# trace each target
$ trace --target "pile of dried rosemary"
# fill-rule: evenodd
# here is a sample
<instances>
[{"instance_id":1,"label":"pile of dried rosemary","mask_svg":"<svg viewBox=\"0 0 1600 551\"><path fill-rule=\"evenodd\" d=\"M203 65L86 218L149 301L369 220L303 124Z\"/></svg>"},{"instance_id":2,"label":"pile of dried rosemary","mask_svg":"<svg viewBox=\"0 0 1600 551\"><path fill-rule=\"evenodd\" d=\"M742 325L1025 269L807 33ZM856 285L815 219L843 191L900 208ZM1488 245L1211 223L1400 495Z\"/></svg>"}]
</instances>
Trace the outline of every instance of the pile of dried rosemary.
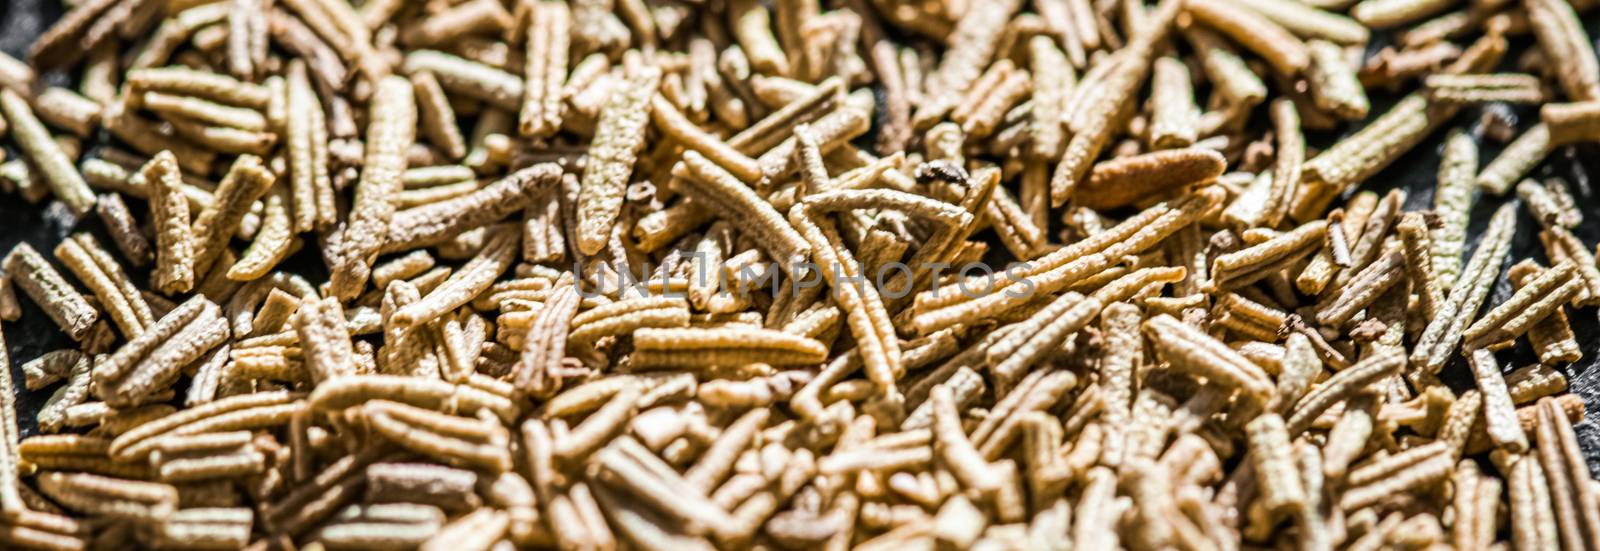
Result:
<instances>
[{"instance_id":1,"label":"pile of dried rosemary","mask_svg":"<svg viewBox=\"0 0 1600 551\"><path fill-rule=\"evenodd\" d=\"M82 224L47 255L24 243L4 255L0 319L19 320L18 289L76 343L23 364L26 389L55 392L35 419L18 418L9 368L0 372L0 547L34 549L834 549L1600 549L1600 493L1571 428L1585 411L1562 372L1583 354L1567 320L1600 304L1596 253L1572 233L1586 211L1560 179L1526 180L1547 155L1567 144L1600 140L1600 64L1577 16L1591 0L978 0L139 0L76 0L21 61L0 55L0 114L21 158L0 164L0 185L34 203L51 198ZM1429 136L1449 132L1430 209L1404 211L1405 193L1362 190L1364 183ZM1514 191L1469 255L1464 243L1475 197ZM1545 258L1508 259L1516 233L1538 232ZM1517 135L1506 104L1538 104L1538 122ZM1497 305L1487 300L1505 269L1515 292ZM1532 351L1535 364L1501 367L1510 347ZM1304 136L1355 130L1319 151ZM1480 169L1479 142L1510 142ZM1367 93L1407 94L1378 114ZM75 88L42 84L51 73L68 74ZM1532 45L1520 58L1504 59L1512 40ZM1459 369L1474 387L1445 385ZM1517 227L1524 207L1539 227Z\"/></svg>"}]
</instances>

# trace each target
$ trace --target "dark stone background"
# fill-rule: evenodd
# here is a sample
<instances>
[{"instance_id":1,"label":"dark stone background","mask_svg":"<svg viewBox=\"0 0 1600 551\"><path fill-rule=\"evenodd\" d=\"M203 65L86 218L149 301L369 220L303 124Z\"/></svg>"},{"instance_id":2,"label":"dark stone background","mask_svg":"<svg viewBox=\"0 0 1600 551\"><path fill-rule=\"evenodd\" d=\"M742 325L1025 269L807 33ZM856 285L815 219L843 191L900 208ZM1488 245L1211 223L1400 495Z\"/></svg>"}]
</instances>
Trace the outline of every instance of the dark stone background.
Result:
<instances>
[{"instance_id":1,"label":"dark stone background","mask_svg":"<svg viewBox=\"0 0 1600 551\"><path fill-rule=\"evenodd\" d=\"M27 241L47 257L59 241L75 229L100 232L98 220L91 214L79 224L58 204L30 205L14 194L0 194L0 251L7 251L18 242ZM36 432L34 414L54 389L32 393L21 389L21 364L53 349L71 346L70 342L41 311L22 294L23 319L5 325L5 335L19 392L20 427L24 436ZM1600 143L1564 147L1536 171L1537 176L1559 176L1567 179L1585 214L1584 224L1574 232L1587 244L1600 243L1600 193L1590 175L1600 175ZM1432 205L1432 192L1444 131L1440 131L1369 182L1363 188L1381 191L1398 187L1408 191L1406 210L1425 209ZM0 50L20 59L46 25L60 17L62 10L59 0L7 0L0 4ZM1600 369L1594 368L1600 358L1600 320L1594 307L1569 312L1585 357L1577 365L1562 368L1571 381L1572 391L1583 395L1589 412L1600 412ZM1537 236L1537 223L1523 208L1511 253L1514 260L1531 256L1545 260ZM1576 428L1588 458L1591 471L1600 473L1600 426L1594 413ZM1506 198L1481 197L1473 211L1470 233L1474 243L1493 212ZM1506 371L1532 363L1533 357L1524 338L1517 348L1497 354ZM1444 372L1444 380L1459 391L1473 386L1466 364L1458 358ZM1510 284L1502 276L1484 312L1511 296ZM311 272L322 272L314 256L304 251L288 261ZM1515 59L1532 39L1517 36L1502 69L1513 70ZM1468 107L1451 125L1457 127L1475 124L1482 110ZM1511 110L1518 115L1520 129L1531 125L1537 118L1536 110L1527 107ZM1600 11L1585 16L1591 37L1600 36ZM1481 163L1486 164L1497 154L1501 144L1482 143ZM1307 137L1313 146L1326 146L1339 136L1313 134ZM1374 95L1374 113L1382 113L1395 98ZM47 75L46 82L61 84L68 82L65 75ZM1369 49L1371 54L1383 46L1379 35ZM7 139L8 158L17 158ZM1254 122L1260 124L1267 117L1259 113ZM133 276L143 282L143 272ZM142 213L142 204L133 209ZM1504 263L1507 269L1515 260Z\"/></svg>"}]
</instances>

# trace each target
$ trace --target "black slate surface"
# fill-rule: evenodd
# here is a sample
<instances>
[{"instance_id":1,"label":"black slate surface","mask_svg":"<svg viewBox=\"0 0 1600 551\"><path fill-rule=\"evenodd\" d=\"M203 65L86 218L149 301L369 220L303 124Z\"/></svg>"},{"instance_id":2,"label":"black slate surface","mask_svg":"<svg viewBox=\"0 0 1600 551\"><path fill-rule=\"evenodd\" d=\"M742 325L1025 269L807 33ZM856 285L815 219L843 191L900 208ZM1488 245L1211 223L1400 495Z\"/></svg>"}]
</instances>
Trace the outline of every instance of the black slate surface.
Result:
<instances>
[{"instance_id":1,"label":"black slate surface","mask_svg":"<svg viewBox=\"0 0 1600 551\"><path fill-rule=\"evenodd\" d=\"M59 203L29 204L14 194L0 194L0 252L10 250L17 242L28 242L46 256L60 240L74 230L102 231L92 214L77 222ZM22 390L20 365L48 351L73 345L42 312L22 295L23 317L17 322L4 324L4 333L13 371L12 376L19 386L18 405L23 435L35 434L34 415L53 389L37 392ZM1600 368L1600 323L1596 309L1591 308L1569 312L1585 358L1576 365L1561 368L1571 383L1571 391L1583 395L1588 411L1595 412L1577 426L1577 434L1589 460L1590 471L1600 473ZM1600 186L1590 175L1600 176L1600 143L1563 147L1534 173L1540 176L1558 176L1567 179L1585 215L1584 224L1574 232L1587 244L1600 243ZM1361 188L1382 191L1398 187L1407 190L1406 210L1426 209L1432 204L1432 193L1444 131L1433 136ZM63 12L59 0L8 0L0 3L0 50L21 59L34 39ZM1513 260L1532 256L1545 261L1537 236L1537 224L1523 209L1519 217L1519 228L1512 247ZM1508 198L1481 197L1473 211L1470 232L1473 246L1494 210ZM1505 371L1532 363L1532 355L1524 341L1515 349L1498 354ZM1459 391L1472 385L1465 363L1458 359L1445 369L1444 380ZM1509 298L1512 290L1503 276L1484 311ZM1480 108L1465 108L1451 127L1471 125L1479 118ZM1516 111L1520 118L1519 129L1528 127L1538 118L1535 110L1524 108ZM1600 12L1592 12L1585 18L1591 37L1600 36ZM314 257L304 251L291 261L320 273ZM1487 164L1499 151L1501 144L1482 143L1481 162ZM1508 69L1530 38L1516 38L1504 68ZM1324 146L1333 141L1337 135L1308 135L1312 146ZM1381 113L1394 98L1374 97L1374 113ZM66 83L63 75L48 75L47 83ZM9 159L16 156L7 142ZM134 211L143 212L141 204Z\"/></svg>"}]
</instances>

